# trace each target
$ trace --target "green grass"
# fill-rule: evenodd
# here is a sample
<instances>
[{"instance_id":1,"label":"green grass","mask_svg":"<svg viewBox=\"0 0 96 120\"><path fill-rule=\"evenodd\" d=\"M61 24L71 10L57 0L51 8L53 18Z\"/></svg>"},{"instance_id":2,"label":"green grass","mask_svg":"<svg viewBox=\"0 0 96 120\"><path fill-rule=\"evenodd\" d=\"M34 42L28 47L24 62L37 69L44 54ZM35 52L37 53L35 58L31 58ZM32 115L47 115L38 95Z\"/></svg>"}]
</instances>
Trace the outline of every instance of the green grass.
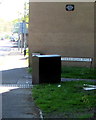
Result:
<instances>
[{"instance_id":1,"label":"green grass","mask_svg":"<svg viewBox=\"0 0 96 120\"><path fill-rule=\"evenodd\" d=\"M30 73L32 73L32 68L30 67L27 68L28 73L32 74Z\"/></svg>"},{"instance_id":2,"label":"green grass","mask_svg":"<svg viewBox=\"0 0 96 120\"><path fill-rule=\"evenodd\" d=\"M94 82L80 81L72 81L68 82L59 83L61 86L62 87L58 87L58 84L41 84L37 85L32 88L32 95L36 105L42 110L45 117L55 117L74 118L89 118L93 116L94 114L94 107L96 107L96 94L94 94L95 90L87 91L83 90L83 84L94 84Z\"/></svg>"},{"instance_id":3,"label":"green grass","mask_svg":"<svg viewBox=\"0 0 96 120\"><path fill-rule=\"evenodd\" d=\"M73 78L86 79L96 79L96 67L95 69L91 68L81 67L68 67L64 66L66 67L62 67L62 71L61 76L63 78Z\"/></svg>"}]
</instances>

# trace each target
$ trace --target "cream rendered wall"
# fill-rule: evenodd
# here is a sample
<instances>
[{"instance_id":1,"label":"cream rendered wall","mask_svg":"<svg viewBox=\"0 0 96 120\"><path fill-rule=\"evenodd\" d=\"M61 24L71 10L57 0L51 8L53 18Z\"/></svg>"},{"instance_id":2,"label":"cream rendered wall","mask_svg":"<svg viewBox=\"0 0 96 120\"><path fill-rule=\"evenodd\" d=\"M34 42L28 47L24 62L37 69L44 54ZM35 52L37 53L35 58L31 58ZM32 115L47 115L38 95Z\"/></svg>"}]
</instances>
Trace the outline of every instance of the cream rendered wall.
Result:
<instances>
[{"instance_id":1,"label":"cream rendered wall","mask_svg":"<svg viewBox=\"0 0 96 120\"><path fill-rule=\"evenodd\" d=\"M30 12L29 31L29 43L28 41L30 52L30 65L32 61L31 53L38 52L39 52L42 54L58 54L62 56L77 57L90 57L94 58L94 3L92 2L35 2L30 2ZM65 6L68 4L73 4L76 6L75 7L74 11L66 11ZM76 63L77 65L81 65L82 63L80 62L81 63ZM88 65L85 63L83 63L83 65ZM74 63L70 63L74 65L76 65ZM66 64L66 63L67 62L63 63Z\"/></svg>"}]
</instances>

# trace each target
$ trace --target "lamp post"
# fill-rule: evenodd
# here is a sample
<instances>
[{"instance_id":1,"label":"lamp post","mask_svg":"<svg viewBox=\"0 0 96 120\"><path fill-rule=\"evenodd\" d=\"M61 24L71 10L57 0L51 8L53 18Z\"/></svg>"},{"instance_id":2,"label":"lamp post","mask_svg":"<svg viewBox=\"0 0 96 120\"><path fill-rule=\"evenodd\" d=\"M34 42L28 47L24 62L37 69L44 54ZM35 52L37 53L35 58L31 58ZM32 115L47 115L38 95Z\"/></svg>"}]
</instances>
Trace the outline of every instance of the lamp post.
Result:
<instances>
[{"instance_id":1,"label":"lamp post","mask_svg":"<svg viewBox=\"0 0 96 120\"><path fill-rule=\"evenodd\" d=\"M27 41L27 36L26 38L27 30L26 24L28 24L26 21L27 9L26 4L27 6L27 2L24 2L24 8L23 15L23 19L21 23L20 21L20 26L21 40L21 54L22 52L23 47L24 49L24 57L26 55Z\"/></svg>"},{"instance_id":2,"label":"lamp post","mask_svg":"<svg viewBox=\"0 0 96 120\"><path fill-rule=\"evenodd\" d=\"M23 22L24 32L24 57L26 54L26 49L27 47L26 43L27 45L26 32L26 1L24 4L24 18Z\"/></svg>"}]
</instances>

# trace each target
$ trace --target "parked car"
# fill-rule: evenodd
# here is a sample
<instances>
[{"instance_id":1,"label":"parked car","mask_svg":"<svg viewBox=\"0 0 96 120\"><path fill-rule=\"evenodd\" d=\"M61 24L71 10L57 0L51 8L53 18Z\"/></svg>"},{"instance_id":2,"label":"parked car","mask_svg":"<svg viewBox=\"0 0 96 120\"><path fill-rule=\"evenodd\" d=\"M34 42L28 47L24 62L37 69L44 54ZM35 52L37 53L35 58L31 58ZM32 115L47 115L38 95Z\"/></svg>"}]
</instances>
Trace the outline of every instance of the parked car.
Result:
<instances>
[{"instance_id":1,"label":"parked car","mask_svg":"<svg viewBox=\"0 0 96 120\"><path fill-rule=\"evenodd\" d=\"M10 40L13 42L15 42L15 38L11 37Z\"/></svg>"},{"instance_id":2,"label":"parked car","mask_svg":"<svg viewBox=\"0 0 96 120\"><path fill-rule=\"evenodd\" d=\"M2 40L4 40L3 36L1 39Z\"/></svg>"}]
</instances>

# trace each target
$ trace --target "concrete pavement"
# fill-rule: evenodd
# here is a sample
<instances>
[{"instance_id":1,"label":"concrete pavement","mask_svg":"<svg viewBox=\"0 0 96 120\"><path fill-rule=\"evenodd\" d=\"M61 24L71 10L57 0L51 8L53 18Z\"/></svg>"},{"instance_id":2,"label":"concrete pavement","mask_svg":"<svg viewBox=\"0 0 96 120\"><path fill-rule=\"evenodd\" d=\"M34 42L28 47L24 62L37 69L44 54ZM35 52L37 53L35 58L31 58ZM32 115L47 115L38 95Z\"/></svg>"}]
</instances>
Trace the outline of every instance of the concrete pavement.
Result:
<instances>
[{"instance_id":1,"label":"concrete pavement","mask_svg":"<svg viewBox=\"0 0 96 120\"><path fill-rule=\"evenodd\" d=\"M31 89L29 88L14 88L9 91L2 94L2 118L21 118L21 119L25 118L29 119L27 118L39 118L39 112L38 107L37 109L32 99Z\"/></svg>"},{"instance_id":2,"label":"concrete pavement","mask_svg":"<svg viewBox=\"0 0 96 120\"><path fill-rule=\"evenodd\" d=\"M0 84L0 96L2 93L2 118L22 118L20 119L28 118L32 119L36 118L40 118L40 114L39 116L40 111L39 110L34 103L32 97L32 80L30 75L28 74L27 70L28 62L27 64L26 60L23 55L19 52L18 51L14 53L14 51L11 51L9 54L9 55L3 57L2 60L3 60L0 68L0 71L2 71L2 84Z\"/></svg>"}]
</instances>

